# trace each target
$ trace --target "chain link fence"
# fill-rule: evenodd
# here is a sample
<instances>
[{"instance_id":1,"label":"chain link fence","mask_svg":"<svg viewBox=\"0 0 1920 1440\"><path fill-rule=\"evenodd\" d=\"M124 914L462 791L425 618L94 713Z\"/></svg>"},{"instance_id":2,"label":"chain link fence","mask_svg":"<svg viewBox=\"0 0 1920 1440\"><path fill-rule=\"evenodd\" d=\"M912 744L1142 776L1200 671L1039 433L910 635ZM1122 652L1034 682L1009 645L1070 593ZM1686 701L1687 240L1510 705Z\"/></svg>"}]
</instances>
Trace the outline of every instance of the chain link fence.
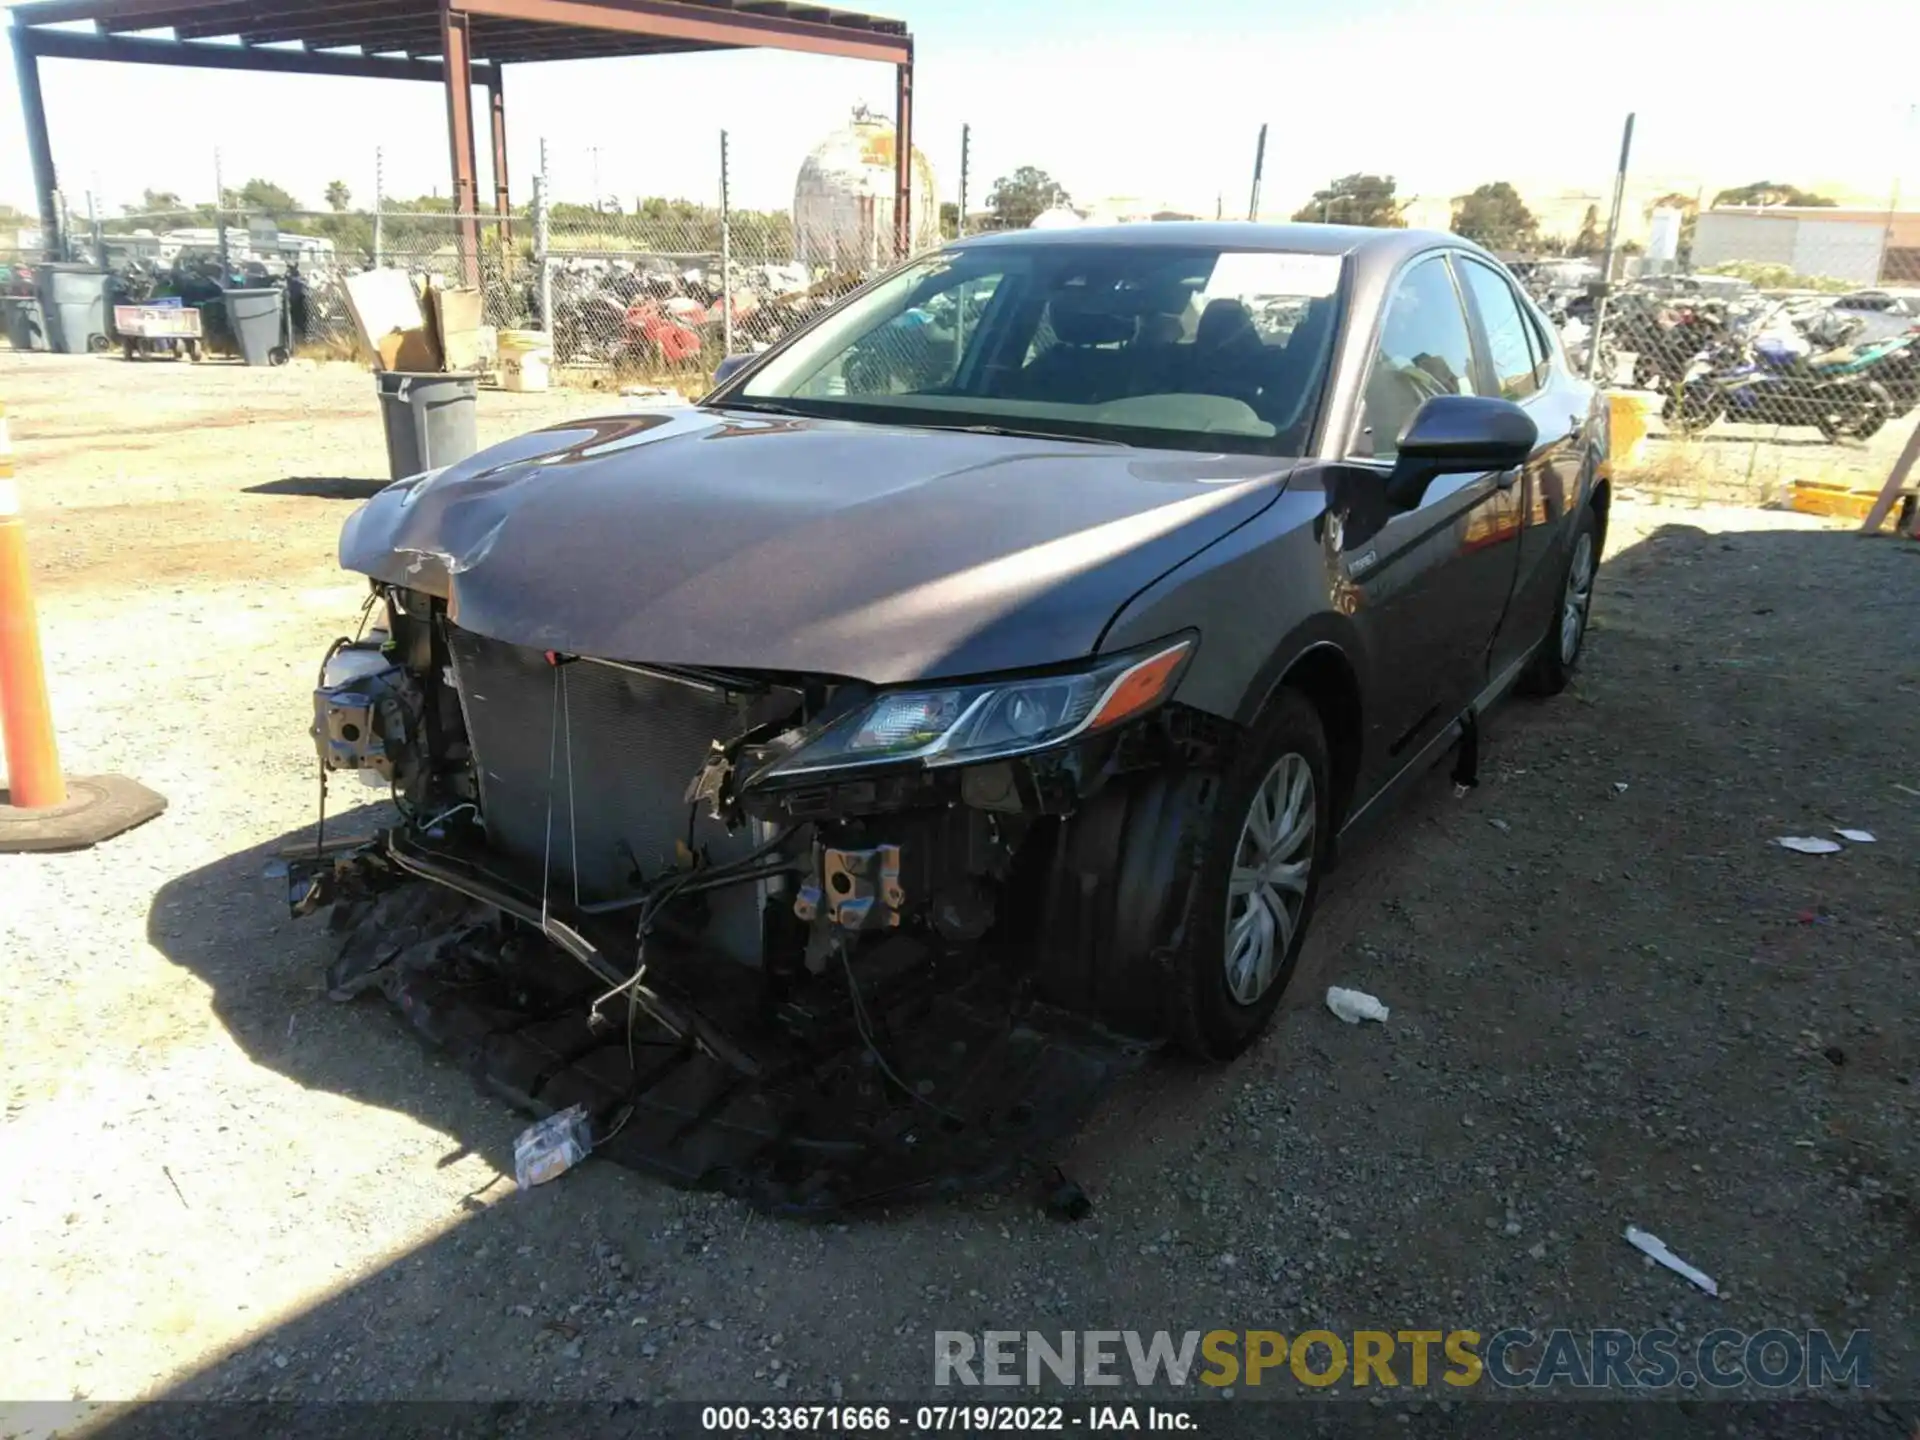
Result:
<instances>
[{"instance_id":1,"label":"chain link fence","mask_svg":"<svg viewBox=\"0 0 1920 1440\"><path fill-rule=\"evenodd\" d=\"M1699 208L1657 205L1649 221L1655 243L1618 256L1603 308L1592 301L1598 265L1551 262L1535 266L1529 282L1595 380L1626 400L1644 419L1648 437L1632 457L1629 474L1656 488L1677 488L1702 497L1794 504L1802 487L1877 489L1920 414L1920 250L1901 245L1903 218L1897 211L1865 212L1835 205ZM1920 232L1920 215L1905 217Z\"/></svg>"},{"instance_id":2,"label":"chain link fence","mask_svg":"<svg viewBox=\"0 0 1920 1440\"><path fill-rule=\"evenodd\" d=\"M1899 208L1900 176L1889 177L1893 199L1876 211L1775 184L1716 189L1697 177L1607 175L1599 164L1585 187L1538 196L1497 180L1448 197L1395 195L1391 176L1351 175L1309 198L1270 196L1297 218L1455 229L1502 255L1561 331L1572 357L1643 419L1646 435L1616 466L1629 482L1784 501L1798 480L1875 485L1920 416L1920 211ZM653 198L578 203L536 179L532 202L509 214L455 215L441 203L376 201L367 209L306 210L209 203L67 219L69 250L154 284L287 284L297 343L309 351L346 357L355 347L343 282L366 268L390 267L456 285L477 270L487 325L546 332L560 383L665 383L696 390L725 355L764 348L896 261L891 171L878 170L786 209L751 209L732 204L725 136L717 136L711 201ZM917 192L911 250L940 244L942 233L990 228L1003 217L967 208L988 188L968 174L968 141L962 136L957 205ZM38 256L0 252L0 270L29 265ZM590 183L579 175L573 194L600 190L597 153ZM1098 201L1074 207L1087 219L1110 218ZM1126 211L1131 218L1175 214L1152 205ZM860 115L855 130L891 131Z\"/></svg>"}]
</instances>

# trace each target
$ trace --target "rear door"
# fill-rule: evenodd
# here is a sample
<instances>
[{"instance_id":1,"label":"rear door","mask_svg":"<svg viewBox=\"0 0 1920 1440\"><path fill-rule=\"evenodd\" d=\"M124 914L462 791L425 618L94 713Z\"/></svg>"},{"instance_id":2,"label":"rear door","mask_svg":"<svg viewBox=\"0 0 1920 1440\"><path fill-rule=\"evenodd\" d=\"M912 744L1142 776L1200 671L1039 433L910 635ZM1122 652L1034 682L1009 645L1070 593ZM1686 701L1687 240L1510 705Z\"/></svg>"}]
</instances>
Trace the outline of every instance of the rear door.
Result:
<instances>
[{"instance_id":1,"label":"rear door","mask_svg":"<svg viewBox=\"0 0 1920 1440\"><path fill-rule=\"evenodd\" d=\"M1462 711L1484 683L1485 660L1508 600L1515 572L1518 471L1438 476L1417 508L1394 514L1377 533L1345 554L1353 619L1364 635L1377 697L1368 728L1368 772L1383 780ZM1391 469L1397 438L1422 403L1436 394L1490 394L1490 372L1475 352L1467 309L1446 255L1437 252L1414 260L1398 277L1381 322L1347 459L1385 472Z\"/></svg>"},{"instance_id":2,"label":"rear door","mask_svg":"<svg viewBox=\"0 0 1920 1440\"><path fill-rule=\"evenodd\" d=\"M1454 261L1478 320L1497 394L1522 406L1534 421L1540 438L1518 485L1509 494L1514 503L1500 512L1501 531L1494 541L1517 551L1513 597L1481 669L1486 680L1500 675L1539 641L1558 595L1566 527L1558 523L1577 500L1581 439L1586 419L1587 397L1558 382L1548 339L1508 278L1493 266L1461 254Z\"/></svg>"}]
</instances>

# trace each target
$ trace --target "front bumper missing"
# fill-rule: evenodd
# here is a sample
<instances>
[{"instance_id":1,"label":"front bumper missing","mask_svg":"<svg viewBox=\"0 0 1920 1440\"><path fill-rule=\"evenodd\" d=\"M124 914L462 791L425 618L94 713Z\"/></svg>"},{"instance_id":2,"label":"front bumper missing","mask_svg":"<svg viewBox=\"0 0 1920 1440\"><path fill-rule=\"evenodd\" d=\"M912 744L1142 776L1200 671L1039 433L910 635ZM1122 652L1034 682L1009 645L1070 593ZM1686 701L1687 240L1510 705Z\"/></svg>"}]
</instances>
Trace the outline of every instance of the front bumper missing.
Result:
<instances>
[{"instance_id":1,"label":"front bumper missing","mask_svg":"<svg viewBox=\"0 0 1920 1440\"><path fill-rule=\"evenodd\" d=\"M739 983L739 967L707 956L649 953L644 1001L616 1000L594 1024L592 1001L631 976L608 954L617 942L605 917L572 914L550 900L544 907L484 864L392 832L371 849L330 867L345 942L328 978L336 999L378 987L424 1040L448 1052L488 1089L535 1117L582 1103L592 1117L596 1151L683 1187L725 1191L770 1212L815 1217L870 1203L1000 1184L1025 1164L1043 1161L1080 1127L1115 1080L1139 1065L1149 1049L1030 1000L1008 971L983 950L958 968L931 963L917 940L895 935L864 963L859 1010L830 974L800 990Z\"/></svg>"}]
</instances>

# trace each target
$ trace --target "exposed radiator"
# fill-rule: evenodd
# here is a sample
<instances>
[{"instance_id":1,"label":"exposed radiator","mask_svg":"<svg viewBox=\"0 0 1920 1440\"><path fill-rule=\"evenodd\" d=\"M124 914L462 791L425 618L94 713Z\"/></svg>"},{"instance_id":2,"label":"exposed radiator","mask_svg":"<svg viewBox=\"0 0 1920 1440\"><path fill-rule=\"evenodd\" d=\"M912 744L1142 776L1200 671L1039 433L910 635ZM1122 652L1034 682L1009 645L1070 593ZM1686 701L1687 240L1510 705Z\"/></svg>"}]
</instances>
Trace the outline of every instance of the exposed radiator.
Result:
<instances>
[{"instance_id":1,"label":"exposed radiator","mask_svg":"<svg viewBox=\"0 0 1920 1440\"><path fill-rule=\"evenodd\" d=\"M534 877L546 861L553 892L571 897L576 878L581 900L596 901L632 894L638 872L651 879L674 865L676 842L689 840L690 809L684 794L716 739L724 740L778 715L791 704L791 695L732 697L696 686L585 660L554 667L539 650L514 646L449 627L451 653L479 783L489 844ZM710 893L711 918L704 938L731 956L757 964L759 951L758 887L747 885ZM752 849L756 839L747 829L731 836L702 810L692 816L691 838L718 863Z\"/></svg>"}]
</instances>

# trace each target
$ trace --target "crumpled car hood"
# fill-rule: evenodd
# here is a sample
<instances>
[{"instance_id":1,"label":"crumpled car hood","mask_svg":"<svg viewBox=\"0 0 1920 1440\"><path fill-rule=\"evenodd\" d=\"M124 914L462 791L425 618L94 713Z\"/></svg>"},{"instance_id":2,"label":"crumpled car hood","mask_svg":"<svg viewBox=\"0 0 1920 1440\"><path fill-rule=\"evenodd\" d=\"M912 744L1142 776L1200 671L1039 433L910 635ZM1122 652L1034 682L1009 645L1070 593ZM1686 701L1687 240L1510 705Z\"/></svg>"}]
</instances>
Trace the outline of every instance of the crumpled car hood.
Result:
<instances>
[{"instance_id":1,"label":"crumpled car hood","mask_svg":"<svg viewBox=\"0 0 1920 1440\"><path fill-rule=\"evenodd\" d=\"M1048 664L1091 654L1114 614L1133 594L1272 503L1292 462L683 408L588 420L530 433L485 451L422 482L402 482L371 499L345 523L339 549L344 568L445 597L460 627L514 644L636 662L829 674L881 684Z\"/></svg>"}]
</instances>

